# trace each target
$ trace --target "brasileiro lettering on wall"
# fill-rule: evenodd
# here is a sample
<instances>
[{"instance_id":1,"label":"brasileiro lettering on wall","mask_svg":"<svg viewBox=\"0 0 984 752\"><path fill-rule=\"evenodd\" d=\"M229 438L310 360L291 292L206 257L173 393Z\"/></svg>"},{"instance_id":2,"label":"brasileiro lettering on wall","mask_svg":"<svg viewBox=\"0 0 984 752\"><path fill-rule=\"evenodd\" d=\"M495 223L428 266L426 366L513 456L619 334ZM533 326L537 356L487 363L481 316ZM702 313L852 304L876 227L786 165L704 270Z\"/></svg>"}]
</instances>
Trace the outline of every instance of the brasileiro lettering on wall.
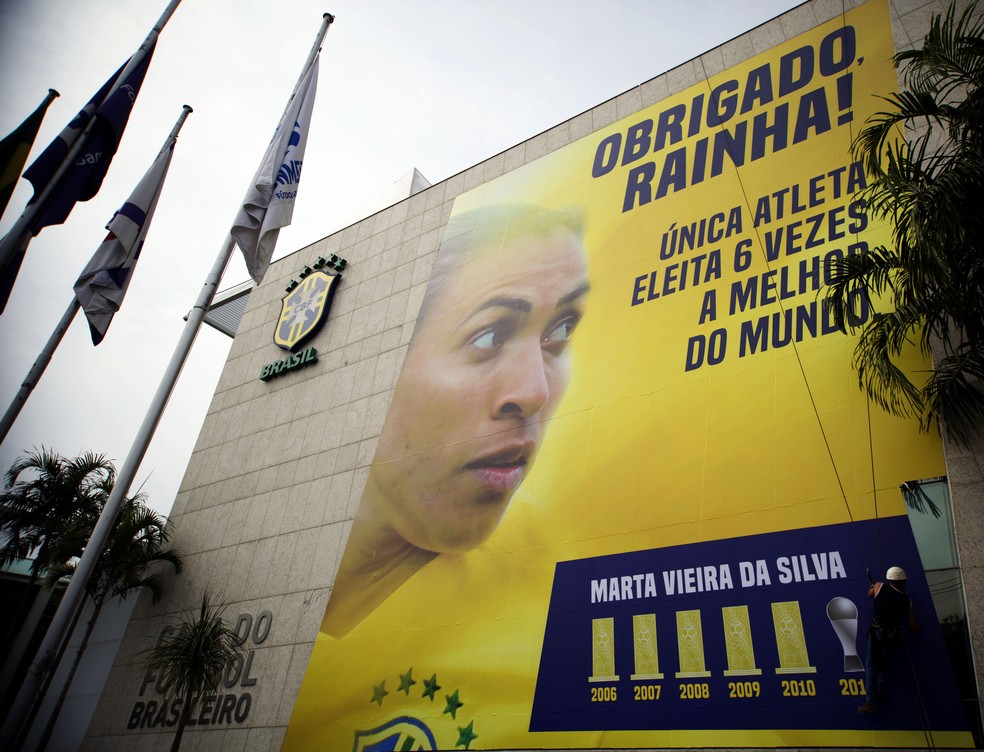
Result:
<instances>
[{"instance_id":1,"label":"brasileiro lettering on wall","mask_svg":"<svg viewBox=\"0 0 984 752\"><path fill-rule=\"evenodd\" d=\"M225 671L220 680L217 693L194 697L188 726L216 725L239 725L247 721L253 704L252 688L258 685L257 670L254 666L258 646L267 640L273 625L273 614L266 609L255 615L245 612L237 616L234 628L241 646L237 658ZM149 672L144 676L126 726L129 730L173 727L177 725L183 705L183 697L173 695L167 683ZM165 627L158 639L163 638L170 628Z\"/></svg>"}]
</instances>

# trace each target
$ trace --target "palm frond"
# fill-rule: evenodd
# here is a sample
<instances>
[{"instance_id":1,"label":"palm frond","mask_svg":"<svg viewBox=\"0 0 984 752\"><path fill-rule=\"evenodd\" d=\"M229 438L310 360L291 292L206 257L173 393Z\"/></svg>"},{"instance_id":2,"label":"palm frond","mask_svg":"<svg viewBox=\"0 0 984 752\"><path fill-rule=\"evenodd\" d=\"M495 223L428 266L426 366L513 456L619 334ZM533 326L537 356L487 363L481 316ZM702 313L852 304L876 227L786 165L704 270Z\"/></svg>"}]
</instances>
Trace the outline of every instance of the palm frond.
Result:
<instances>
[{"instance_id":1,"label":"palm frond","mask_svg":"<svg viewBox=\"0 0 984 752\"><path fill-rule=\"evenodd\" d=\"M861 162L869 181L861 196L870 215L887 219L893 228L891 248L881 247L836 263L823 294L825 303L841 330L859 333L853 361L862 387L877 404L899 416L917 416L924 431L944 420L954 436L965 440L983 421L980 363L984 361L984 220L979 198L984 192L984 20L973 3L959 15L953 6L934 18L921 47L900 52L895 58L905 89L881 98L884 107L868 120L851 147L854 158ZM944 354L925 377L907 373L898 365L905 350L914 347L928 353L941 346ZM865 323L852 318L852 303L860 296L888 301L889 306Z\"/></svg>"},{"instance_id":2,"label":"palm frond","mask_svg":"<svg viewBox=\"0 0 984 752\"><path fill-rule=\"evenodd\" d=\"M176 627L164 633L156 645L145 653L145 665L177 696L184 696L189 693L215 692L224 671L239 658L239 639L235 632L222 618L224 607L215 605L206 591L201 597L197 612L188 612L180 616Z\"/></svg>"}]
</instances>

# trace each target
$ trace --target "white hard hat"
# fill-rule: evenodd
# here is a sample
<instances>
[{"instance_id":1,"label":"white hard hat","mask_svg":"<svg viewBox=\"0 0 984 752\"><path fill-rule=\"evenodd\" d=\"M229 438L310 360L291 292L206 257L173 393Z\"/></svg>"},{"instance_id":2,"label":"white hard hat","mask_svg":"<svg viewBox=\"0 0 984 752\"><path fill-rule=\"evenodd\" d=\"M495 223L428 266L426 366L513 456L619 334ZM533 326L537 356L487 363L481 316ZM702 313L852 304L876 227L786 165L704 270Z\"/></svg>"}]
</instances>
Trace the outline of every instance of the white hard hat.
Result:
<instances>
[{"instance_id":1,"label":"white hard hat","mask_svg":"<svg viewBox=\"0 0 984 752\"><path fill-rule=\"evenodd\" d=\"M895 566L888 568L885 578L889 581L907 581L907 576L905 572L901 567Z\"/></svg>"}]
</instances>

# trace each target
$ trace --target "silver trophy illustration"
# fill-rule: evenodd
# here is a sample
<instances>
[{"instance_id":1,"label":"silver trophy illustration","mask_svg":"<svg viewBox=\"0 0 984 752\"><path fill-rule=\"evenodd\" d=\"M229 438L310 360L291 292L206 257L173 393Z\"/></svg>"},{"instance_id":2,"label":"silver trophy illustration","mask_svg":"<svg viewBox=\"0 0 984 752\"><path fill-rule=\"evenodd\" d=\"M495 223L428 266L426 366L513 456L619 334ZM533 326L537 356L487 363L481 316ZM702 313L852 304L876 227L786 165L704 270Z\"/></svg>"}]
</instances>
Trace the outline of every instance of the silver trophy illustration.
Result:
<instances>
[{"instance_id":1,"label":"silver trophy illustration","mask_svg":"<svg viewBox=\"0 0 984 752\"><path fill-rule=\"evenodd\" d=\"M864 672L864 666L858 654L856 643L858 630L858 609L855 603L846 597L833 597L828 603L826 611L832 627L841 643L844 654L844 672Z\"/></svg>"}]
</instances>

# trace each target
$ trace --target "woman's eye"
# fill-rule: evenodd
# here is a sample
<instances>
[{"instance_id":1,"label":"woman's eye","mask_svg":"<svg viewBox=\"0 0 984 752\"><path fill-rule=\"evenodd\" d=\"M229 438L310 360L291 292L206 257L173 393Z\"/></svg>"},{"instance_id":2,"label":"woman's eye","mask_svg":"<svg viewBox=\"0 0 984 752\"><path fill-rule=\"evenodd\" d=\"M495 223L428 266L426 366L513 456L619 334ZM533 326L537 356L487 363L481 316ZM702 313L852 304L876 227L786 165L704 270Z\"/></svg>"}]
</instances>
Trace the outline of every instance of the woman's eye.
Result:
<instances>
[{"instance_id":1,"label":"woman's eye","mask_svg":"<svg viewBox=\"0 0 984 752\"><path fill-rule=\"evenodd\" d=\"M562 320L542 338L545 344L558 343L566 343L571 339L580 319L580 315L571 315Z\"/></svg>"},{"instance_id":2,"label":"woman's eye","mask_svg":"<svg viewBox=\"0 0 984 752\"><path fill-rule=\"evenodd\" d=\"M467 345L483 355L492 355L503 347L516 335L520 325L520 321L509 318L505 318L490 323L476 331L467 341Z\"/></svg>"},{"instance_id":3,"label":"woman's eye","mask_svg":"<svg viewBox=\"0 0 984 752\"><path fill-rule=\"evenodd\" d=\"M473 347L484 350L492 349L500 345L499 339L495 329L489 329L480 333L472 339L471 343Z\"/></svg>"}]
</instances>

